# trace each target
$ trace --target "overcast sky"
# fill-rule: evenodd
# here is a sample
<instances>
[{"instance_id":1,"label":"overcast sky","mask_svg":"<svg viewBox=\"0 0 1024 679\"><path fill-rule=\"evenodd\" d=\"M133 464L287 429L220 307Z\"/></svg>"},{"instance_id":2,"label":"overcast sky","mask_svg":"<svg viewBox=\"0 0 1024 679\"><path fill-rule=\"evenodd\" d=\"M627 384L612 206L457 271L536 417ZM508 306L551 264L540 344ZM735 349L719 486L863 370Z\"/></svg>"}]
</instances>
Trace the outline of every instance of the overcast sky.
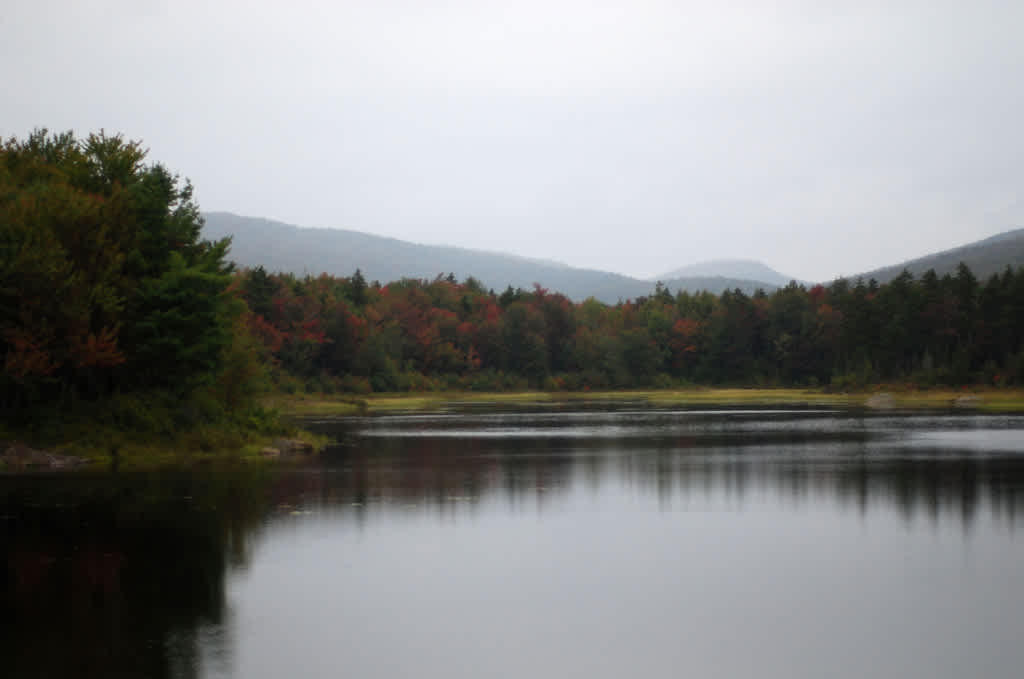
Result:
<instances>
[{"instance_id":1,"label":"overcast sky","mask_svg":"<svg viewBox=\"0 0 1024 679\"><path fill-rule=\"evenodd\" d=\"M814 280L849 274L954 246L1024 224L1024 2L812 0L801 2L509 0L299 1L13 0L0 13L0 135L23 137L33 129L119 132L145 143L153 159L192 179L201 208L272 218L299 225L342 227L416 241L506 251L643 277L709 258L757 258L788 275Z\"/></svg>"}]
</instances>

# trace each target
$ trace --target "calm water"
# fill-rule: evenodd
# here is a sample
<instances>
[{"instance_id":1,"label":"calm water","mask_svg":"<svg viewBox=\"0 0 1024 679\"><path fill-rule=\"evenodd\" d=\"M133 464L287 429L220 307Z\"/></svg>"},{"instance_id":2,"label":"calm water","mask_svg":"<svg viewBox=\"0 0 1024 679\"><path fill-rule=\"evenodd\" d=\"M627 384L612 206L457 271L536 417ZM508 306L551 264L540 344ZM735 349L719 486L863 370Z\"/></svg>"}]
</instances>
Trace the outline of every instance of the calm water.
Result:
<instances>
[{"instance_id":1,"label":"calm water","mask_svg":"<svg viewBox=\"0 0 1024 679\"><path fill-rule=\"evenodd\" d=\"M304 468L0 479L0 676L9 677L554 677L1021 677L1024 666L1024 417L948 415L884 416L808 410L617 410L412 415L312 423L337 441L320 462Z\"/></svg>"}]
</instances>

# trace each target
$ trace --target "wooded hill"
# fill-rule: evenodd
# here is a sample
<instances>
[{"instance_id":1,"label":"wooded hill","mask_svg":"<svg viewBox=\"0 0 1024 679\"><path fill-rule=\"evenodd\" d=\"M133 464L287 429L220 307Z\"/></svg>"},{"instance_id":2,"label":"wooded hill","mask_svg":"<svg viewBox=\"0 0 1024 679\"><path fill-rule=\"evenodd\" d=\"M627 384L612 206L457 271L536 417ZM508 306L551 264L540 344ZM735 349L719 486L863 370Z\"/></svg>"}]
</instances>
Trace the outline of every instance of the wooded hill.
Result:
<instances>
[{"instance_id":1,"label":"wooded hill","mask_svg":"<svg viewBox=\"0 0 1024 679\"><path fill-rule=\"evenodd\" d=\"M241 267L263 266L267 271L307 275L329 274L342 277L360 269L369 280L390 281L405 277L427 279L452 273L459 279L474 277L490 289L500 291L509 286L530 289L534 283L558 291L577 302L592 297L609 304L652 294L658 280L672 293L709 291L715 294L737 289L751 296L758 288L770 292L789 283L792 279L755 260L718 260L687 265L646 280L603 271L575 268L558 262L449 246L422 245L350 230L302 228L260 218L245 217L223 212L205 212L204 234L211 239L233 237L230 258ZM956 248L855 275L844 276L849 280L889 282L906 269L918 278L931 268L940 276L953 273L962 261L982 280L1009 267L1024 267L1024 229L1016 229Z\"/></svg>"},{"instance_id":2,"label":"wooded hill","mask_svg":"<svg viewBox=\"0 0 1024 679\"><path fill-rule=\"evenodd\" d=\"M918 278L929 270L933 270L940 276L955 273L960 262L966 264L977 277L984 279L995 274L1001 274L1008 267L1015 269L1024 266L1024 229L1014 229L962 246L849 277L850 281L862 277L866 282L873 278L881 283L889 282L901 274L904 268Z\"/></svg>"},{"instance_id":3,"label":"wooded hill","mask_svg":"<svg viewBox=\"0 0 1024 679\"><path fill-rule=\"evenodd\" d=\"M592 297L607 303L650 295L655 291L655 283L609 272L571 267L560 263L491 252L446 246L425 245L348 230L303 228L264 219L247 217L221 212L205 213L204 235L212 239L232 237L230 258L241 267L264 267L267 271L296 274L347 276L359 269L368 280L385 283L403 278L431 279L452 273L459 281L473 276L487 288L500 292L508 287L531 289L535 283L579 301ZM760 288L770 292L779 287L769 282L711 275L700 275L666 279L661 282L673 293L680 290L695 292L705 290L718 294L726 290L739 289L748 295Z\"/></svg>"},{"instance_id":4,"label":"wooded hill","mask_svg":"<svg viewBox=\"0 0 1024 679\"><path fill-rule=\"evenodd\" d=\"M684 266L648 279L654 281L659 280L663 281L684 278L717 277L726 277L744 280L757 281L771 286L780 287L787 285L795 279L780 273L761 262L755 260L735 259L723 259L696 263Z\"/></svg>"}]
</instances>

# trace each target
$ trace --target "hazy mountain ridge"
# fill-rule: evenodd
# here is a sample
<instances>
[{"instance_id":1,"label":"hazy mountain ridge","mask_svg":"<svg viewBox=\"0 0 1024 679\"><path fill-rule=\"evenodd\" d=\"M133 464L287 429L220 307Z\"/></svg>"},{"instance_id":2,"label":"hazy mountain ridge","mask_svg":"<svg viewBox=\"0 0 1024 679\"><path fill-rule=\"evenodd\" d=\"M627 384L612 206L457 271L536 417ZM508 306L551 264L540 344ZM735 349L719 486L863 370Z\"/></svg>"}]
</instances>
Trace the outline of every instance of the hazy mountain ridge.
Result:
<instances>
[{"instance_id":1,"label":"hazy mountain ridge","mask_svg":"<svg viewBox=\"0 0 1024 679\"><path fill-rule=\"evenodd\" d=\"M572 267L555 261L532 259L513 255L447 246L426 245L345 229L305 228L261 218L246 217L224 212L205 212L204 236L210 238L233 237L230 258L242 267L262 266L268 270L290 272L298 275L327 273L346 277L359 268L367 279L385 283L403 278L431 278L452 273L461 280L473 275L487 287L500 291L509 286L529 289L535 283L578 301L591 297L610 303L653 294L656 283L609 272ZM707 290L717 294L727 289L738 288L750 295L758 288L770 291L778 287L767 282L712 275L667 278L662 281L673 294L682 288L692 292Z\"/></svg>"},{"instance_id":2,"label":"hazy mountain ridge","mask_svg":"<svg viewBox=\"0 0 1024 679\"><path fill-rule=\"evenodd\" d=\"M872 278L881 283L891 281L905 269L918 278L930 269L934 269L939 276L954 272L961 261L967 265L978 279L984 280L994 274L1001 274L1008 265L1014 269L1024 266L1024 228L1018 228L997 234L978 241L903 262L899 264L880 268L860 274L842 277L851 280L861 278L866 281Z\"/></svg>"},{"instance_id":3,"label":"hazy mountain ridge","mask_svg":"<svg viewBox=\"0 0 1024 679\"><path fill-rule=\"evenodd\" d=\"M719 259L701 262L684 266L650 279L663 281L673 279L699 277L721 277L754 281L758 281L781 287L796 279L778 272L760 261L745 259Z\"/></svg>"}]
</instances>

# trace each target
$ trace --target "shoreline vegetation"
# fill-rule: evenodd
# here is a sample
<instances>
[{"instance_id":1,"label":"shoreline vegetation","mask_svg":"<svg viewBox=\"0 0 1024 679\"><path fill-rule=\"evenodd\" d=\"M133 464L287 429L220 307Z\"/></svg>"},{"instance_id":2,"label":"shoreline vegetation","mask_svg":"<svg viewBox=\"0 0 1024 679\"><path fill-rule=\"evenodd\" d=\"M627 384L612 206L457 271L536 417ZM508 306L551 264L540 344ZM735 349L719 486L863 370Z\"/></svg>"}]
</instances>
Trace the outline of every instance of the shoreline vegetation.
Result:
<instances>
[{"instance_id":1,"label":"shoreline vegetation","mask_svg":"<svg viewBox=\"0 0 1024 679\"><path fill-rule=\"evenodd\" d=\"M365 416L404 412L430 413L482 407L504 408L593 406L603 404L629 404L657 408L825 407L840 410L891 411L953 411L998 414L1024 413L1024 388L915 389L900 385L879 385L872 389L850 392L832 392L824 389L792 388L697 387L686 389L624 390L556 392L534 390L497 392L382 393L362 396L337 394L277 394L263 397L262 403L274 425L272 432L241 428L212 427L172 436L126 430L84 421L64 425L48 432L0 429L0 472L18 470L5 455L13 458L17 449L56 456L52 468L102 468L114 466L124 470L176 466L192 466L223 462L251 463L290 457L289 451L302 447L308 452L320 452L329 439L302 429L300 418Z\"/></svg>"},{"instance_id":2,"label":"shoreline vegetation","mask_svg":"<svg viewBox=\"0 0 1024 679\"><path fill-rule=\"evenodd\" d=\"M876 389L852 392L831 392L819 389L779 388L730 388L698 387L686 389L559 392L539 391L491 392L387 393L362 396L313 394L269 396L263 402L287 417L332 417L383 414L406 411L435 412L467 406L523 407L533 405L589 405L605 403L635 403L646 406L695 408L706 407L732 408L746 406L779 407L829 407L839 409L853 409L904 411L911 410L954 410L993 413L1024 413L1024 389L1009 388L917 389L880 385Z\"/></svg>"},{"instance_id":3,"label":"shoreline vegetation","mask_svg":"<svg viewBox=\"0 0 1024 679\"><path fill-rule=\"evenodd\" d=\"M238 271L228 257L231 239L207 240L191 185L158 163L148 164L143 144L101 132L83 138L40 130L0 146L0 470L55 454L119 467L204 464L221 459L266 460L325 444L294 424L294 417L436 410L457 407L633 401L663 407L795 405L889 409L910 408L1024 412L1024 270L1007 270L982 282L962 263L953 276L927 272L918 279L906 271L889 283L855 280L808 287L794 282L774 292L674 293L658 282L649 296L607 304L592 298L578 302L544 288L489 290L471 276L460 282L453 273L430 280L367 281L358 270L350 277L281 274L258 268ZM725 385L773 385L768 388L715 388Z\"/></svg>"},{"instance_id":4,"label":"shoreline vegetation","mask_svg":"<svg viewBox=\"0 0 1024 679\"><path fill-rule=\"evenodd\" d=\"M935 411L999 414L1024 413L1024 388L915 389L902 385L877 385L871 389L848 392L834 392L818 388L790 388L696 387L685 389L622 390L559 392L530 390L499 392L450 391L430 393L384 393L360 396L337 394L276 394L263 397L262 404L275 424L272 432L253 429L216 427L168 437L79 421L48 432L0 429L0 473L53 469L108 469L137 470L229 464L261 464L282 459L299 459L322 450L329 442L328 438L302 429L301 418L371 416L406 412L435 413L474 408L592 407L604 404L635 404L640 407L689 409L761 407L824 407L838 410L892 412ZM52 456L52 464L16 465L12 460L30 454Z\"/></svg>"},{"instance_id":5,"label":"shoreline vegetation","mask_svg":"<svg viewBox=\"0 0 1024 679\"><path fill-rule=\"evenodd\" d=\"M69 424L48 432L7 428L0 429L0 473L19 473L59 470L98 471L107 470L142 471L166 468L184 468L242 464L260 464L307 457L322 450L328 438L286 423L281 423L274 428L277 433L237 430L221 427L211 427L185 434L167 435L133 431L103 426L90 426L88 431Z\"/></svg>"}]
</instances>

